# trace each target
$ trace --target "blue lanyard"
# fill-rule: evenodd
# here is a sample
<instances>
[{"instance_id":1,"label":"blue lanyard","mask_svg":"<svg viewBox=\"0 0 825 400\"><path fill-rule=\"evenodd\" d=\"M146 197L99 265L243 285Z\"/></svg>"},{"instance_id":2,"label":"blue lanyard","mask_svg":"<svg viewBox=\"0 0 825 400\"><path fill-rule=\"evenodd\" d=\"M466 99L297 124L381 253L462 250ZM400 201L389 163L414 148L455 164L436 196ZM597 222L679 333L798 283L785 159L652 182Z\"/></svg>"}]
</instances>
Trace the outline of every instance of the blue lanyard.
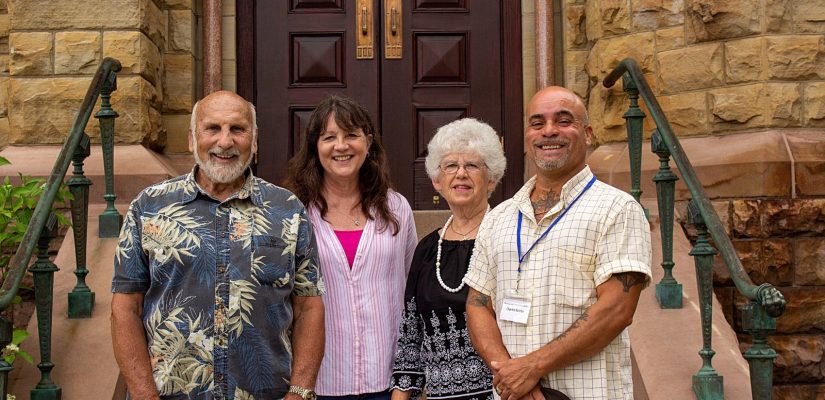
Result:
<instances>
[{"instance_id":1,"label":"blue lanyard","mask_svg":"<svg viewBox=\"0 0 825 400\"><path fill-rule=\"evenodd\" d=\"M542 234L540 237L538 237L522 256L521 236L521 232L523 217L523 215L519 209L518 217L517 246L519 261L518 272L521 273L521 264L530 252L536 245L540 241L547 235L550 231L566 214L581 197L593 184L597 180L594 175L584 188L550 225Z\"/></svg>"}]
</instances>

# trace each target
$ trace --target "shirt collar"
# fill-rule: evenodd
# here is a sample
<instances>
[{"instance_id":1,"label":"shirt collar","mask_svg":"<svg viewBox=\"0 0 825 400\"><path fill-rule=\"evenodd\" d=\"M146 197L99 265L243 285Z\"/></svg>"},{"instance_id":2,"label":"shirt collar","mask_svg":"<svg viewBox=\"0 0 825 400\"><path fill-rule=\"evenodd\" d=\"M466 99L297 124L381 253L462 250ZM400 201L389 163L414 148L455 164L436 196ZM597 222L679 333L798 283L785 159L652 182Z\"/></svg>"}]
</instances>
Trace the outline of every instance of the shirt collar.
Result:
<instances>
[{"instance_id":1,"label":"shirt collar","mask_svg":"<svg viewBox=\"0 0 825 400\"><path fill-rule=\"evenodd\" d=\"M566 207L578 194L582 192L594 175L587 164L583 169L564 184L561 191L559 203L550 210L545 216L556 214ZM535 186L537 176L533 176L513 197L520 211L529 219L536 222L530 196Z\"/></svg>"},{"instance_id":2,"label":"shirt collar","mask_svg":"<svg viewBox=\"0 0 825 400\"><path fill-rule=\"evenodd\" d=\"M253 174L251 168L247 168L245 175L245 179L244 183L240 189L226 200L227 201L237 198L242 200L249 199L258 207L263 207L263 201L259 183ZM197 163L187 175L185 179L185 183L187 190L184 191L185 195L182 203L187 203L193 201L199 193L207 197L211 197L197 182L195 177L196 173L199 168Z\"/></svg>"}]
</instances>

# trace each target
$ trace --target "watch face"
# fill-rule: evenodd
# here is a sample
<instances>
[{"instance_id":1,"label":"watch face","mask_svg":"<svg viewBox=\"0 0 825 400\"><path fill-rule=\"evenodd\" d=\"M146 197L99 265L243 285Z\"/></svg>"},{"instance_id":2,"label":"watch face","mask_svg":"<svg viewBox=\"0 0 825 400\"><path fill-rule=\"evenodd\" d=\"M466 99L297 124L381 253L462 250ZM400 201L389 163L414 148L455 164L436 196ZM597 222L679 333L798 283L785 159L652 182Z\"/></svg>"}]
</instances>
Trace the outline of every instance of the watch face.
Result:
<instances>
[{"instance_id":1,"label":"watch face","mask_svg":"<svg viewBox=\"0 0 825 400\"><path fill-rule=\"evenodd\" d=\"M310 390L304 397L304 400L316 400L317 397L315 392Z\"/></svg>"}]
</instances>

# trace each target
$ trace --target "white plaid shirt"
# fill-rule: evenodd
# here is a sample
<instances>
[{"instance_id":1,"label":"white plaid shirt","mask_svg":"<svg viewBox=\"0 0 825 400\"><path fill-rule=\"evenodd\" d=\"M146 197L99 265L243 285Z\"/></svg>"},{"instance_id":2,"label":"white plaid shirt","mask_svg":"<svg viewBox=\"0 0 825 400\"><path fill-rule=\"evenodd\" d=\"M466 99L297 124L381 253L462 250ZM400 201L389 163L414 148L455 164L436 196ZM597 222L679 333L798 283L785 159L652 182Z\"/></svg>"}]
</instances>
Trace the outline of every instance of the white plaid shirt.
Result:
<instances>
[{"instance_id":1,"label":"white plaid shirt","mask_svg":"<svg viewBox=\"0 0 825 400\"><path fill-rule=\"evenodd\" d=\"M597 180L573 206L568 207L593 177L587 166L563 186L559 203L550 210L537 225L530 197L535 184L534 176L510 199L499 205L486 216L479 230L469 272L464 281L481 293L491 297L504 343L512 357L523 356L550 342L570 327L597 298L596 287L610 278L612 274L633 271L644 273L650 278L651 249L649 226L641 206L628 194ZM573 399L633 399L628 331L626 329L601 352L590 358L544 376L540 384L563 392ZM503 298L516 289L519 276L518 269L517 231L519 210L523 215L521 238L522 255L566 208L570 209L525 258L522 264L517 294L532 300L527 324L501 320Z\"/></svg>"}]
</instances>

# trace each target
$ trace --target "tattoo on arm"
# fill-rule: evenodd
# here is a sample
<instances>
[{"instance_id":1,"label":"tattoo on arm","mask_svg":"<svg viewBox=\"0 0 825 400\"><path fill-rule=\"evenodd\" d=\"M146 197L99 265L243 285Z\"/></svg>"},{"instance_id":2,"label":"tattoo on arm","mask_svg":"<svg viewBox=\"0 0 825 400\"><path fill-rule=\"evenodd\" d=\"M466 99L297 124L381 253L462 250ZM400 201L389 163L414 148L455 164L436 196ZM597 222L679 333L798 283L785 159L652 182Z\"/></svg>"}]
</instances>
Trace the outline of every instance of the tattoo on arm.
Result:
<instances>
[{"instance_id":1,"label":"tattoo on arm","mask_svg":"<svg viewBox=\"0 0 825 400\"><path fill-rule=\"evenodd\" d=\"M615 274L612 276L623 284L623 289L625 293L629 292L632 287L637 285L641 285L645 284L647 280L647 276L645 274L637 272L628 272L624 273Z\"/></svg>"},{"instance_id":2,"label":"tattoo on arm","mask_svg":"<svg viewBox=\"0 0 825 400\"><path fill-rule=\"evenodd\" d=\"M468 299L468 305L476 306L481 307L487 307L489 303L490 299L490 297L481 293L477 293L477 294Z\"/></svg>"},{"instance_id":3,"label":"tattoo on arm","mask_svg":"<svg viewBox=\"0 0 825 400\"><path fill-rule=\"evenodd\" d=\"M560 334L552 340L554 341L563 339L567 334L581 326L581 322L587 321L589 317L586 309L583 314L575 321L571 325L569 328Z\"/></svg>"}]
</instances>

